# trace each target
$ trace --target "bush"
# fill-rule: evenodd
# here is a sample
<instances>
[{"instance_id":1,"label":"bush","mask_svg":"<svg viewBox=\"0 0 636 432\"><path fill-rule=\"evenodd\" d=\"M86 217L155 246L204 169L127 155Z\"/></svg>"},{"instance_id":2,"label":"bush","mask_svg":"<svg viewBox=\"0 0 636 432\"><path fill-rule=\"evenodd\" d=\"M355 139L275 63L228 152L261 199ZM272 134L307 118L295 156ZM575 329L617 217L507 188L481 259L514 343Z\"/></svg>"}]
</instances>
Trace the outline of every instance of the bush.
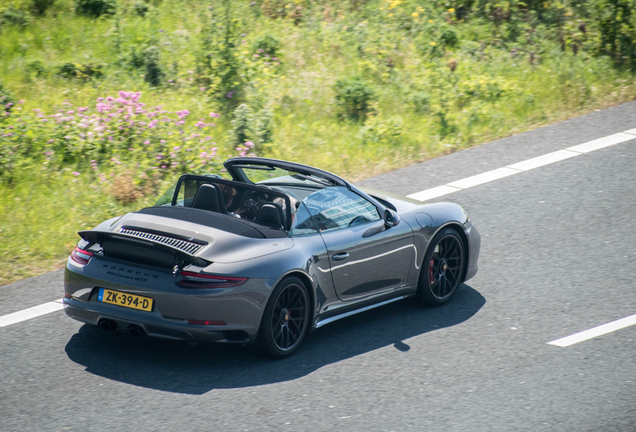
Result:
<instances>
[{"instance_id":1,"label":"bush","mask_svg":"<svg viewBox=\"0 0 636 432\"><path fill-rule=\"evenodd\" d=\"M83 64L73 63L66 63L57 67L57 75L67 79L80 79L84 81L89 81L95 78L99 78L103 76L102 68L106 65L105 64L96 62Z\"/></svg>"},{"instance_id":2,"label":"bush","mask_svg":"<svg viewBox=\"0 0 636 432\"><path fill-rule=\"evenodd\" d=\"M440 40L444 45L448 47L453 48L457 46L459 42L459 38L456 30L450 26L444 26L440 34Z\"/></svg>"},{"instance_id":3,"label":"bush","mask_svg":"<svg viewBox=\"0 0 636 432\"><path fill-rule=\"evenodd\" d=\"M49 8L51 6L54 4L55 0L32 0L31 5L31 9L34 15L38 15L39 16L44 15Z\"/></svg>"},{"instance_id":4,"label":"bush","mask_svg":"<svg viewBox=\"0 0 636 432\"><path fill-rule=\"evenodd\" d=\"M395 144L400 142L400 140L404 133L403 128L403 119L399 116L395 116L387 119L382 119L378 117L371 117L362 130L363 140L365 143L369 142L373 142L385 144Z\"/></svg>"},{"instance_id":5,"label":"bush","mask_svg":"<svg viewBox=\"0 0 636 432\"><path fill-rule=\"evenodd\" d=\"M4 117L8 115L15 103L15 101L12 95L0 80L0 116Z\"/></svg>"},{"instance_id":6,"label":"bush","mask_svg":"<svg viewBox=\"0 0 636 432\"><path fill-rule=\"evenodd\" d=\"M598 29L600 33L597 50L600 55L609 55L616 65L628 65L632 70L636 69L636 0L596 0L592 2L592 12L590 15L593 23Z\"/></svg>"},{"instance_id":7,"label":"bush","mask_svg":"<svg viewBox=\"0 0 636 432\"><path fill-rule=\"evenodd\" d=\"M428 93L419 91L412 93L409 97L409 102L416 112L420 113L424 113L428 111L430 107L430 101L431 97Z\"/></svg>"},{"instance_id":8,"label":"bush","mask_svg":"<svg viewBox=\"0 0 636 432\"><path fill-rule=\"evenodd\" d=\"M10 25L22 27L26 26L30 23L32 18L26 11L12 7L11 7L0 12L0 25Z\"/></svg>"},{"instance_id":9,"label":"bush","mask_svg":"<svg viewBox=\"0 0 636 432\"><path fill-rule=\"evenodd\" d=\"M234 110L244 98L247 72L247 63L241 60L240 43L242 32L240 26L242 21L238 19L232 11L232 0L223 0L225 11L222 17L214 8L210 8L201 35L201 42L196 55L195 80L207 88L207 93L222 104L223 110L227 112Z\"/></svg>"},{"instance_id":10,"label":"bush","mask_svg":"<svg viewBox=\"0 0 636 432\"><path fill-rule=\"evenodd\" d=\"M265 107L253 116L254 129L253 134L253 140L256 148L262 151L265 146L273 141L273 115L269 108Z\"/></svg>"},{"instance_id":11,"label":"bush","mask_svg":"<svg viewBox=\"0 0 636 432\"><path fill-rule=\"evenodd\" d=\"M24 78L25 82L31 82L33 78L41 78L46 76L47 72L44 63L40 60L34 60L27 63L24 68Z\"/></svg>"},{"instance_id":12,"label":"bush","mask_svg":"<svg viewBox=\"0 0 636 432\"><path fill-rule=\"evenodd\" d=\"M146 63L145 62L144 50L134 45L127 48L124 53L120 54L116 62L116 64L130 70L135 70L140 69L144 67Z\"/></svg>"},{"instance_id":13,"label":"bush","mask_svg":"<svg viewBox=\"0 0 636 432\"><path fill-rule=\"evenodd\" d=\"M282 44L279 39L273 36L269 35L265 35L257 39L254 43L254 51L261 55L267 55L271 57L276 57L278 53L282 47Z\"/></svg>"},{"instance_id":14,"label":"bush","mask_svg":"<svg viewBox=\"0 0 636 432\"><path fill-rule=\"evenodd\" d=\"M347 118L358 121L363 121L372 110L372 103L376 100L376 96L374 90L358 77L355 78L338 80L334 86L334 90L336 94L336 103L340 110L340 115Z\"/></svg>"},{"instance_id":15,"label":"bush","mask_svg":"<svg viewBox=\"0 0 636 432\"><path fill-rule=\"evenodd\" d=\"M233 118L231 122L231 128L228 134L229 144L233 146L240 146L251 140L253 132L250 124L252 120L252 112L249 106L245 104L240 104L233 113Z\"/></svg>"},{"instance_id":16,"label":"bush","mask_svg":"<svg viewBox=\"0 0 636 432\"><path fill-rule=\"evenodd\" d=\"M0 122L0 180L7 182L19 171L32 167L57 173L62 169L73 169L76 177L82 173L92 176L99 184L110 185L115 174L123 174L131 168L135 173L135 185L145 187L157 176L164 178L188 172L198 174L218 173L223 168L221 162L228 154L217 154L218 146L212 141L211 130L216 124L209 122L220 116L214 112L208 115L212 118L188 121L189 111L184 109L173 114L159 106L148 106L140 101L141 93L120 91L116 97L100 97L92 107L73 106L68 100L59 104L60 109L50 115L39 109L22 113L18 116L9 116L4 122ZM131 188L116 199L122 201L139 198Z\"/></svg>"},{"instance_id":17,"label":"bush","mask_svg":"<svg viewBox=\"0 0 636 432\"><path fill-rule=\"evenodd\" d=\"M143 1L138 1L133 4L133 9L136 14L142 17L145 17L149 10L149 5L147 4Z\"/></svg>"},{"instance_id":18,"label":"bush","mask_svg":"<svg viewBox=\"0 0 636 432\"><path fill-rule=\"evenodd\" d=\"M146 71L144 76L144 80L152 86L156 87L160 85L165 75L159 63L160 59L160 52L158 48L154 46L151 46L144 51L144 60Z\"/></svg>"},{"instance_id":19,"label":"bush","mask_svg":"<svg viewBox=\"0 0 636 432\"><path fill-rule=\"evenodd\" d=\"M95 18L99 17L103 15L114 15L116 11L116 5L117 5L115 0L75 0L76 7L75 8L76 13L86 16Z\"/></svg>"},{"instance_id":20,"label":"bush","mask_svg":"<svg viewBox=\"0 0 636 432\"><path fill-rule=\"evenodd\" d=\"M34 74L38 77L43 77L46 73L46 69L43 62L40 60L34 60L26 64L25 69L30 72Z\"/></svg>"}]
</instances>

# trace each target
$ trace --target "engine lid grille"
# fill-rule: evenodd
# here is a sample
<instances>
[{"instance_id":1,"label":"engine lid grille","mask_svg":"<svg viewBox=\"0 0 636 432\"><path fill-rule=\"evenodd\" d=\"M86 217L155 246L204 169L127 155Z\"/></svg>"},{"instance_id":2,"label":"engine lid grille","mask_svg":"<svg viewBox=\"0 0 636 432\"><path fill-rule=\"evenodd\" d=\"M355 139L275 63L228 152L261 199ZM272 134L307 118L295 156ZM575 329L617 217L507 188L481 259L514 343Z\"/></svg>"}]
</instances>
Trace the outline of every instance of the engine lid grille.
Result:
<instances>
[{"instance_id":1,"label":"engine lid grille","mask_svg":"<svg viewBox=\"0 0 636 432\"><path fill-rule=\"evenodd\" d=\"M195 239L180 238L175 235L168 236L157 232L131 227L123 226L125 227L120 228L119 233L150 240L164 244L178 249L189 254L193 255L206 246L209 243Z\"/></svg>"}]
</instances>

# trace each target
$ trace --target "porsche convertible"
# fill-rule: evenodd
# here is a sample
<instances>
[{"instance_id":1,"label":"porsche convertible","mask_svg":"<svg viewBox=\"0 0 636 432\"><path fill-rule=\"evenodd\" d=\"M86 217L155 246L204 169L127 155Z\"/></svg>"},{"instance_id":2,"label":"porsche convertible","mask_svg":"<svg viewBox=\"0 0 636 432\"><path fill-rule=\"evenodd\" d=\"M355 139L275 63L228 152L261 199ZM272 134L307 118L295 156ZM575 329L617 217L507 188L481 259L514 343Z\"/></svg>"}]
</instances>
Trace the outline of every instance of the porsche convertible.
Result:
<instances>
[{"instance_id":1,"label":"porsche convertible","mask_svg":"<svg viewBox=\"0 0 636 432\"><path fill-rule=\"evenodd\" d=\"M81 239L68 259L65 271L64 309L69 317L105 330L187 341L255 344L263 354L277 358L288 356L300 346L307 333L339 319L409 297L435 307L448 302L462 283L476 274L481 237L464 210L455 203L424 203L384 192L364 190L331 173L305 165L266 158L238 157L224 162L230 180L216 175L183 175L153 206L105 221L93 229L79 232Z\"/></svg>"}]
</instances>

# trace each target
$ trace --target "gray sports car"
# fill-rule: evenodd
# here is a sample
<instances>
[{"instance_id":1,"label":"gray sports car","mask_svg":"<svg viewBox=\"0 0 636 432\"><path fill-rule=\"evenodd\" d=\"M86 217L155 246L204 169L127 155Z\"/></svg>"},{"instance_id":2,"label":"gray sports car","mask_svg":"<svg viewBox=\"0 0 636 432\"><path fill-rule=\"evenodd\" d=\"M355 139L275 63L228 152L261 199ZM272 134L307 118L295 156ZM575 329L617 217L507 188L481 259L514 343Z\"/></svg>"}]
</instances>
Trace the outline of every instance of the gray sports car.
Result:
<instances>
[{"instance_id":1,"label":"gray sports car","mask_svg":"<svg viewBox=\"0 0 636 432\"><path fill-rule=\"evenodd\" d=\"M126 331L135 336L145 335L196 342L256 343L264 353L275 358L290 355L299 347L307 332L344 317L408 297L435 306L448 302L462 282L476 275L481 237L462 207L451 203L426 204L384 192L362 190L331 173L304 165L265 158L243 157L229 159L224 165L232 181L215 176L184 175L153 206L106 221L91 230L78 232L82 238L69 258L66 266L64 307L68 316L108 331Z\"/></svg>"}]
</instances>

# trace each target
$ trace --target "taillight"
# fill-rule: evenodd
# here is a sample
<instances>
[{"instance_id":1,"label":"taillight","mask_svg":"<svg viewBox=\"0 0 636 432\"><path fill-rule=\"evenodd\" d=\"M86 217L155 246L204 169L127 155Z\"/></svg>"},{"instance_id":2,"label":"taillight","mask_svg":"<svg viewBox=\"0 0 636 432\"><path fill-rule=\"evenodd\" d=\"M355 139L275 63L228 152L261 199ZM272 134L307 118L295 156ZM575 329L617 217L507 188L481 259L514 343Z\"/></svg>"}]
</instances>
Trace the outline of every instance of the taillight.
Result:
<instances>
[{"instance_id":1,"label":"taillight","mask_svg":"<svg viewBox=\"0 0 636 432\"><path fill-rule=\"evenodd\" d=\"M193 288L224 288L240 286L248 279L246 278L232 277L212 275L203 274L185 271L181 272L182 280L178 282L178 285L182 287Z\"/></svg>"},{"instance_id":2,"label":"taillight","mask_svg":"<svg viewBox=\"0 0 636 432\"><path fill-rule=\"evenodd\" d=\"M76 262L82 265L87 265L93 255L93 252L88 251L81 249L77 247L72 251L71 255L71 259Z\"/></svg>"},{"instance_id":3,"label":"taillight","mask_svg":"<svg viewBox=\"0 0 636 432\"><path fill-rule=\"evenodd\" d=\"M226 323L222 321L214 321L200 320L190 319L188 320L189 324L198 325L226 325Z\"/></svg>"}]
</instances>

